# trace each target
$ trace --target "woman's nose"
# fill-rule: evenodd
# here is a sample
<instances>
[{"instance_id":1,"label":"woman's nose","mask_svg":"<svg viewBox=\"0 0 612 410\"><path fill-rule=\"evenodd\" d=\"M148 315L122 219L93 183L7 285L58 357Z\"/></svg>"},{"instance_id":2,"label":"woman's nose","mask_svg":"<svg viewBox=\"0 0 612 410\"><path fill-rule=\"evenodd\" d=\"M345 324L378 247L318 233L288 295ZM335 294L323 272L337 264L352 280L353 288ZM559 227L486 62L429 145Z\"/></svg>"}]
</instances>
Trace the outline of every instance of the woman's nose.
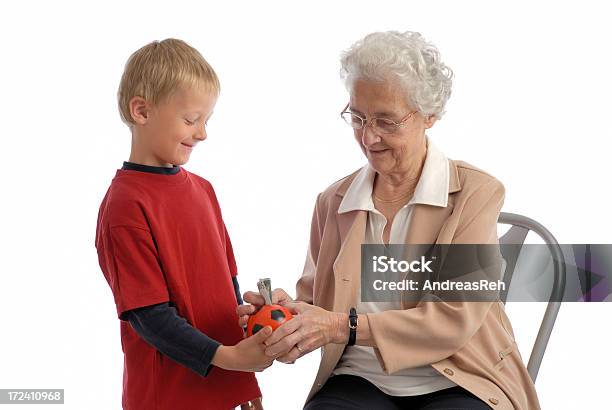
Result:
<instances>
[{"instance_id":1,"label":"woman's nose","mask_svg":"<svg viewBox=\"0 0 612 410\"><path fill-rule=\"evenodd\" d=\"M381 139L376 133L371 125L371 123L367 122L364 126L362 130L362 134L361 139L364 146L368 147L376 143L381 141Z\"/></svg>"}]
</instances>

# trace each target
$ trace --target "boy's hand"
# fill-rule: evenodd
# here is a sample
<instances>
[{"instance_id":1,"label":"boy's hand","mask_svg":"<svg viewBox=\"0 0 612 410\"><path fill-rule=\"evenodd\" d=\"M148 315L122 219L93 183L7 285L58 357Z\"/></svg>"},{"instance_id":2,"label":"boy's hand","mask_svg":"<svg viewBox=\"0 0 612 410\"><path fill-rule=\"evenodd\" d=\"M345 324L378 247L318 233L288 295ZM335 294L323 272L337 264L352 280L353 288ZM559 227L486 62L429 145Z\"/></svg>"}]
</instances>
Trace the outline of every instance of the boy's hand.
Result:
<instances>
[{"instance_id":1,"label":"boy's hand","mask_svg":"<svg viewBox=\"0 0 612 410\"><path fill-rule=\"evenodd\" d=\"M262 402L262 398L260 397L245 403L241 404L241 410L263 410Z\"/></svg>"},{"instance_id":2,"label":"boy's hand","mask_svg":"<svg viewBox=\"0 0 612 410\"><path fill-rule=\"evenodd\" d=\"M218 367L228 370L251 372L259 372L264 370L271 365L276 357L270 357L265 354L265 350L266 346L263 342L272 334L272 327L266 326L254 335L243 340L234 346L220 346L213 357L212 364Z\"/></svg>"},{"instance_id":3,"label":"boy's hand","mask_svg":"<svg viewBox=\"0 0 612 410\"><path fill-rule=\"evenodd\" d=\"M244 328L247 326L248 318L264 305L264 299L258 292L246 291L243 296L244 301L251 304L238 305L236 310L239 318L239 325ZM284 290L279 288L274 290L272 293L272 303L282 305L285 303L293 301L292 299Z\"/></svg>"}]
</instances>

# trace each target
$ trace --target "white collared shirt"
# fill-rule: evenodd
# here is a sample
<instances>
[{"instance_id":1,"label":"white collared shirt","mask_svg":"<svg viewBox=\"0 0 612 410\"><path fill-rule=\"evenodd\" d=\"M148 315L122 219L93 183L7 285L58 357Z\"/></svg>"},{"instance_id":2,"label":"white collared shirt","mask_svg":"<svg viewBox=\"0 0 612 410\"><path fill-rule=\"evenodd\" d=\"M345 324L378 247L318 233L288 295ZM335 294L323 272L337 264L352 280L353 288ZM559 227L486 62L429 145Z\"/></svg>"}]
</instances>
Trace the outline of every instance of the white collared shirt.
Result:
<instances>
[{"instance_id":1,"label":"white collared shirt","mask_svg":"<svg viewBox=\"0 0 612 410\"><path fill-rule=\"evenodd\" d=\"M348 346L332 374L349 374L365 378L387 394L395 396L405 396L425 394L457 385L443 376L431 366L404 369L391 375L385 374L381 367L372 347L364 346ZM448 160L427 137L427 153L421 174L412 198L396 214L392 223L389 243L403 244L407 235L414 203L442 207L447 207L449 183L449 167ZM368 164L361 169L349 187L338 209L338 214L358 210L368 211L364 244L383 244L383 232L387 222L386 217L375 208L372 197L375 172ZM371 313L401 309L400 299L392 302L358 302L357 313ZM405 354L411 354L408 345Z\"/></svg>"}]
</instances>

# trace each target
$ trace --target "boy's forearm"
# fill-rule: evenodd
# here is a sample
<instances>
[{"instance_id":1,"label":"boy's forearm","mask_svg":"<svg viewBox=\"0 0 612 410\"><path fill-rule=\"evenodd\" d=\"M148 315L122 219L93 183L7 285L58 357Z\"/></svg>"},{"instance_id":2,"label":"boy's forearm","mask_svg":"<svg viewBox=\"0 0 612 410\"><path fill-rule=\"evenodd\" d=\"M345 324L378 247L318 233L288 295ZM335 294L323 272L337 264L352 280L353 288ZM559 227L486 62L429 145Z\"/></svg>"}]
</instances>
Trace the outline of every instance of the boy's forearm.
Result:
<instances>
[{"instance_id":1,"label":"boy's forearm","mask_svg":"<svg viewBox=\"0 0 612 410\"><path fill-rule=\"evenodd\" d=\"M128 311L124 315L135 330L145 341L176 362L189 368L203 377L209 373L212 364L212 360L220 346L220 344L189 324L185 319L179 316L175 308L170 306L168 302Z\"/></svg>"}]
</instances>

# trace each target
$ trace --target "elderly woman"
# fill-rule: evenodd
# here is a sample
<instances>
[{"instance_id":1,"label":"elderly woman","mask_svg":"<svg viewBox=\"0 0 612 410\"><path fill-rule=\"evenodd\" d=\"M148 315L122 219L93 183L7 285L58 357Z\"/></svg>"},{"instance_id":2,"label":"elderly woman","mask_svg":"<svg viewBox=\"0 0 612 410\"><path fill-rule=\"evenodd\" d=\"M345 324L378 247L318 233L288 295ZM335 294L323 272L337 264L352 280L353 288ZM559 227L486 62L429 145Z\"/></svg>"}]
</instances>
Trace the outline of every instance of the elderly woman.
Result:
<instances>
[{"instance_id":1,"label":"elderly woman","mask_svg":"<svg viewBox=\"0 0 612 410\"><path fill-rule=\"evenodd\" d=\"M402 301L380 303L359 301L361 244L497 244L496 223L504 197L503 185L487 173L465 162L447 159L425 133L442 117L451 90L452 71L439 60L439 51L417 33L382 32L370 34L355 44L341 56L342 73L351 97L341 116L353 130L355 140L367 159L366 166L333 184L318 196L312 221L310 241L304 272L297 284L297 296L294 301L282 290L276 290L272 298L297 313L295 318L278 328L266 342L268 354L288 363L318 348L323 349L320 366L305 409L538 409L539 405L535 389L519 354L511 327L501 302L433 302L409 303ZM238 307L242 325L264 300L257 293L247 292L244 299L251 304Z\"/></svg>"}]
</instances>

